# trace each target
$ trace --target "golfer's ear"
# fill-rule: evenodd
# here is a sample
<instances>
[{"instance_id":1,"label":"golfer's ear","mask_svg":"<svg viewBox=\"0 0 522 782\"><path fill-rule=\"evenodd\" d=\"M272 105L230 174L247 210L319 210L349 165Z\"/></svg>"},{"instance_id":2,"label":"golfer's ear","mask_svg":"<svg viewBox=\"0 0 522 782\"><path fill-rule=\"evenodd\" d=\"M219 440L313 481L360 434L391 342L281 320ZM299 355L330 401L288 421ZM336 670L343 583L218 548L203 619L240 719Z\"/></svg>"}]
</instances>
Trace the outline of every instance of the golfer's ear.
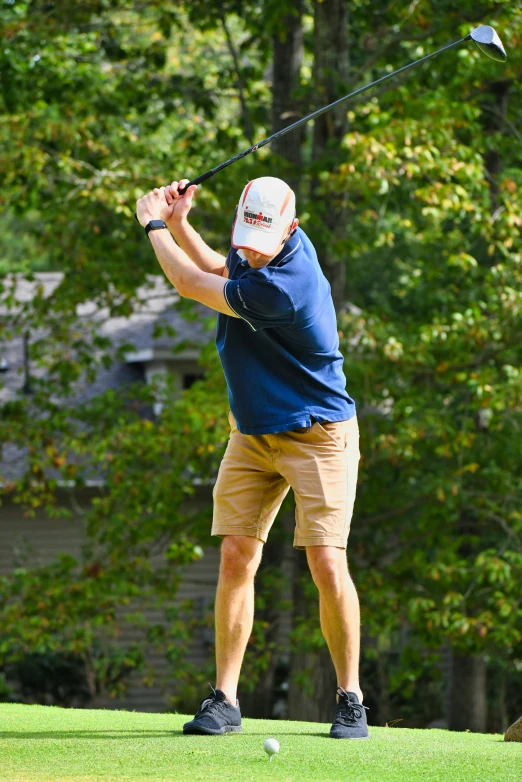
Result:
<instances>
[{"instance_id":1,"label":"golfer's ear","mask_svg":"<svg viewBox=\"0 0 522 782\"><path fill-rule=\"evenodd\" d=\"M297 228L299 224L299 220L298 218L294 218L294 219L291 230L293 231Z\"/></svg>"}]
</instances>

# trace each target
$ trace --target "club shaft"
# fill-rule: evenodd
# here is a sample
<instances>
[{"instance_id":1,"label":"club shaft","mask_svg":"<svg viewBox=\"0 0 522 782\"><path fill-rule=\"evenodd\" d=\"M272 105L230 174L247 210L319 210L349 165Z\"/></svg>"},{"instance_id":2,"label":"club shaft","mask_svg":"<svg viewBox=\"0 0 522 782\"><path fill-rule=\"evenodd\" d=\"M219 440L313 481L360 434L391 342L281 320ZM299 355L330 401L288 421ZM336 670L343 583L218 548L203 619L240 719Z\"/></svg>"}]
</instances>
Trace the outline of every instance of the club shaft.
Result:
<instances>
[{"instance_id":1,"label":"club shaft","mask_svg":"<svg viewBox=\"0 0 522 782\"><path fill-rule=\"evenodd\" d=\"M223 169L276 139L296 129L309 121L318 117L354 97L359 95L376 86L396 76L401 73L426 61L449 49L459 45L470 38L470 35L447 45L438 50L408 64L391 73L384 76L364 86L300 119L224 162L193 179L183 188L179 188L179 193L183 194L189 186L198 184L210 178Z\"/></svg>"}]
</instances>

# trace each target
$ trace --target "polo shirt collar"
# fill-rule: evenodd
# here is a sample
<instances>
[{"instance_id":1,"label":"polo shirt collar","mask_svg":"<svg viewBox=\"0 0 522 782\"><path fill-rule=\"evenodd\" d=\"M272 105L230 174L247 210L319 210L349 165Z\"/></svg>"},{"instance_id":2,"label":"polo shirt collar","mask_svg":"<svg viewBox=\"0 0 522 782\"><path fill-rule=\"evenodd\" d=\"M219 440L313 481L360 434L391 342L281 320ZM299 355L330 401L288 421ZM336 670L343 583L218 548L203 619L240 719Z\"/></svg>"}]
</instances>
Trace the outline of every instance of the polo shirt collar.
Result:
<instances>
[{"instance_id":1,"label":"polo shirt collar","mask_svg":"<svg viewBox=\"0 0 522 782\"><path fill-rule=\"evenodd\" d=\"M298 228L296 229L287 241L279 254L273 258L268 265L268 267L273 267L277 266L286 260L287 257L289 261L295 254L295 252L301 244L301 239Z\"/></svg>"}]
</instances>

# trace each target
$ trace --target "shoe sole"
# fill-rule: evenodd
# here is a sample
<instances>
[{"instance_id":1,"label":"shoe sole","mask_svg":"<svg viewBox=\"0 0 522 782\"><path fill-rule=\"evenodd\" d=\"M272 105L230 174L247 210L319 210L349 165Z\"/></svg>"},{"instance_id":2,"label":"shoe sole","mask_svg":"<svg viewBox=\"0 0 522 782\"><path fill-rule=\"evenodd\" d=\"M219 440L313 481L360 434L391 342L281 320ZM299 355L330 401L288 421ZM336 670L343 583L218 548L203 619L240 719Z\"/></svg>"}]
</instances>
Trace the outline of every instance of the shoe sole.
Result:
<instances>
[{"instance_id":1,"label":"shoe sole","mask_svg":"<svg viewBox=\"0 0 522 782\"><path fill-rule=\"evenodd\" d=\"M332 735L328 736L333 739L346 740L369 740L370 736L353 737L345 736L344 737L340 736L330 736Z\"/></svg>"},{"instance_id":2,"label":"shoe sole","mask_svg":"<svg viewBox=\"0 0 522 782\"><path fill-rule=\"evenodd\" d=\"M218 730L206 729L200 728L196 728L187 730L183 730L183 735L223 735L227 733L238 733L242 731L242 726L225 726Z\"/></svg>"}]
</instances>

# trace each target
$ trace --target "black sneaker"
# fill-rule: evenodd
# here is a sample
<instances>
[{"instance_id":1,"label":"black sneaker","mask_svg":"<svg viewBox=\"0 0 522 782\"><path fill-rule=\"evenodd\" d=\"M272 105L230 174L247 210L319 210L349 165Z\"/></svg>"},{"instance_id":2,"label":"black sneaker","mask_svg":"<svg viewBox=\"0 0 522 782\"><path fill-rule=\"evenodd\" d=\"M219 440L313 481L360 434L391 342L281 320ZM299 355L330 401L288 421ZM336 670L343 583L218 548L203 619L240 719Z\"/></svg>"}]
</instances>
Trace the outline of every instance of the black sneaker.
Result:
<instances>
[{"instance_id":1,"label":"black sneaker","mask_svg":"<svg viewBox=\"0 0 522 782\"><path fill-rule=\"evenodd\" d=\"M214 690L210 684L213 693L202 700L194 719L186 723L183 727L183 734L210 735L221 735L230 732L241 732L241 715L238 700L235 706L227 701L224 693L220 690Z\"/></svg>"},{"instance_id":2,"label":"black sneaker","mask_svg":"<svg viewBox=\"0 0 522 782\"><path fill-rule=\"evenodd\" d=\"M337 691L338 696L338 700L335 717L330 732L330 738L363 739L369 739L365 710L369 708L359 703L358 697L355 693L347 692L340 686Z\"/></svg>"}]
</instances>

